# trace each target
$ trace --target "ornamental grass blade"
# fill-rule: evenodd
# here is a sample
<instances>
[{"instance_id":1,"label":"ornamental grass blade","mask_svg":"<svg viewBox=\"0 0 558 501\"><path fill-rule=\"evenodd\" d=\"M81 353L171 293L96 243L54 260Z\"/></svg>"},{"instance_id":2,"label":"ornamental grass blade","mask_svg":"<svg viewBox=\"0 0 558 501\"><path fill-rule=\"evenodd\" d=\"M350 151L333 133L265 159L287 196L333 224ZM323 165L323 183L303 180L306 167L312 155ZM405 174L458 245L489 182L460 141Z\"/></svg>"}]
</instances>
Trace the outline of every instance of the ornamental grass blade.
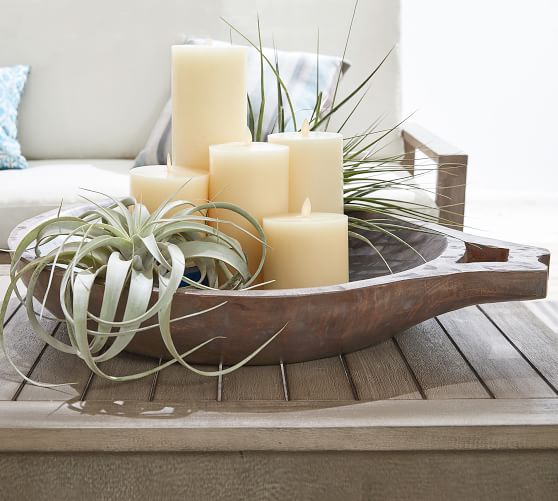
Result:
<instances>
[{"instance_id":1,"label":"ornamental grass blade","mask_svg":"<svg viewBox=\"0 0 558 501\"><path fill-rule=\"evenodd\" d=\"M388 270L390 274L393 274L392 268L390 266L387 261L382 254L378 249L369 239L362 235L358 233L353 231L349 231L349 237L354 238L361 241L365 243L373 249L383 262Z\"/></svg>"},{"instance_id":2,"label":"ornamental grass blade","mask_svg":"<svg viewBox=\"0 0 558 501\"><path fill-rule=\"evenodd\" d=\"M247 94L248 112L248 126L250 131L252 135L252 140L255 141L256 136L256 132L255 121L254 112L253 108L249 94Z\"/></svg>"},{"instance_id":3,"label":"ornamental grass blade","mask_svg":"<svg viewBox=\"0 0 558 501\"><path fill-rule=\"evenodd\" d=\"M336 99L341 78L343 65L345 61L348 46L356 13L358 6L359 0L356 0L354 5L350 23L347 35L345 40L345 44L342 57L341 63L338 71L336 83L332 100L331 107L333 108L335 105ZM327 131L331 115L329 115L325 128Z\"/></svg>"},{"instance_id":4,"label":"ornamental grass blade","mask_svg":"<svg viewBox=\"0 0 558 501\"><path fill-rule=\"evenodd\" d=\"M259 44L260 64L260 107L258 117L256 136L256 141L262 141L262 133L264 116L265 106L265 90L264 71L264 67L263 52L261 35L259 15L257 17L258 39Z\"/></svg>"},{"instance_id":5,"label":"ornamental grass blade","mask_svg":"<svg viewBox=\"0 0 558 501\"><path fill-rule=\"evenodd\" d=\"M346 97L338 104L334 105L322 116L320 120L315 122L312 127L312 130L316 130L323 122L327 120L333 115L355 96L361 89L367 85L369 81L373 78L389 57L395 48L393 47L368 76Z\"/></svg>"},{"instance_id":6,"label":"ornamental grass blade","mask_svg":"<svg viewBox=\"0 0 558 501\"><path fill-rule=\"evenodd\" d=\"M250 45L260 53L264 60L271 69L278 81L286 97L290 112L294 130L297 130L296 114L294 108L291 97L287 88L279 73L274 66L272 62L265 55L261 49L253 42L241 32L225 19L222 16L220 19L224 22L234 31L239 35Z\"/></svg>"},{"instance_id":7,"label":"ornamental grass blade","mask_svg":"<svg viewBox=\"0 0 558 501\"><path fill-rule=\"evenodd\" d=\"M278 78L276 78L277 96L277 118L276 122L277 126L277 132L281 133L285 131L285 117L284 113L283 92ZM278 54L277 49L275 43L275 39L273 39L273 44L275 60L275 69L277 74L280 74Z\"/></svg>"}]
</instances>

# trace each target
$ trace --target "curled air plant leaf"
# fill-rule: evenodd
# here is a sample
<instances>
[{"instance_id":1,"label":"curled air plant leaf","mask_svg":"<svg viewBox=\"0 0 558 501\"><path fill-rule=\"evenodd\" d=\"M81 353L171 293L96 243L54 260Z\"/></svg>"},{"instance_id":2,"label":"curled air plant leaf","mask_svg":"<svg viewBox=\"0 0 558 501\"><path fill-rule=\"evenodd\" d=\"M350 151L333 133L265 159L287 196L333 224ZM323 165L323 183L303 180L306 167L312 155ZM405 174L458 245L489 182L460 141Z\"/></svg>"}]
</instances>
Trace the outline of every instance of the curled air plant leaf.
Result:
<instances>
[{"instance_id":1,"label":"curled air plant leaf","mask_svg":"<svg viewBox=\"0 0 558 501\"><path fill-rule=\"evenodd\" d=\"M13 252L9 285L0 310L0 342L8 358L2 326L5 318L9 299L14 292L23 304L35 334L50 346L81 358L94 374L113 381L128 381L148 376L176 363L201 375L216 376L232 372L252 359L283 330L279 331L249 356L232 367L210 372L197 369L186 361L187 356L218 338L212 338L184 353L178 353L170 333L170 324L226 306L223 302L208 309L171 319L171 307L174 294L181 285L199 289L241 289L250 287L262 269L266 251L265 237L261 226L251 215L236 205L216 202L196 206L184 201L167 201L150 215L146 207L128 198L123 200L110 199L108 204L91 203L91 208L76 216L59 215L45 221L27 233ZM104 372L98 364L117 357L136 336L153 327L159 328L163 342L173 359L150 370L125 376L113 376ZM235 223L208 217L206 213L209 208L226 209L243 217L252 225L262 246L262 257L254 276L249 273L245 254L238 242L219 229ZM39 320L52 284L55 270L61 273L59 297L63 318L57 319L66 324L70 343L56 339L43 328ZM50 274L40 313L35 312L33 298L42 272ZM96 316L90 310L90 295L94 284L101 284L104 290L100 309ZM59 386L30 380L10 359L13 368L28 382L41 386ZM28 281L26 296L22 297L17 286L24 276ZM194 265L199 271L197 279L186 276L185 269ZM116 317L118 304L124 305L122 319ZM19 261L28 250L33 251L33 258ZM153 294L158 294L154 304L149 304ZM140 326L149 321L149 328Z\"/></svg>"}]
</instances>

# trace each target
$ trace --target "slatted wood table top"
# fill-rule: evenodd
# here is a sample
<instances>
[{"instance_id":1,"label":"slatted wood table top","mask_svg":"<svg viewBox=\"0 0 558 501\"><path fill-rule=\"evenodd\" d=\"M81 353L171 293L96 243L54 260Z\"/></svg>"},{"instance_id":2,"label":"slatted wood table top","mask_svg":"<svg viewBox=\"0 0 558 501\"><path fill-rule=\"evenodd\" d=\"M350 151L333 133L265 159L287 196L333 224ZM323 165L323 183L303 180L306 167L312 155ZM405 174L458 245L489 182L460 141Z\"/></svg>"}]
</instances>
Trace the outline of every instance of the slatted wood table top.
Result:
<instances>
[{"instance_id":1,"label":"slatted wood table top","mask_svg":"<svg viewBox=\"0 0 558 501\"><path fill-rule=\"evenodd\" d=\"M433 318L377 346L332 358L297 364L245 367L221 378L202 378L176 365L150 378L128 383L111 383L94 376L81 361L50 348L33 335L22 308L12 304L5 329L7 347L17 365L33 379L49 382L72 382L76 384L54 389L36 387L23 382L0 354L0 451L131 450L387 450L558 449L558 336L548 329L522 303L500 303L467 308ZM103 364L104 371L114 374L133 373L155 366L157 360L130 355ZM45 319L44 326L58 339L67 336L63 325Z\"/></svg>"}]
</instances>

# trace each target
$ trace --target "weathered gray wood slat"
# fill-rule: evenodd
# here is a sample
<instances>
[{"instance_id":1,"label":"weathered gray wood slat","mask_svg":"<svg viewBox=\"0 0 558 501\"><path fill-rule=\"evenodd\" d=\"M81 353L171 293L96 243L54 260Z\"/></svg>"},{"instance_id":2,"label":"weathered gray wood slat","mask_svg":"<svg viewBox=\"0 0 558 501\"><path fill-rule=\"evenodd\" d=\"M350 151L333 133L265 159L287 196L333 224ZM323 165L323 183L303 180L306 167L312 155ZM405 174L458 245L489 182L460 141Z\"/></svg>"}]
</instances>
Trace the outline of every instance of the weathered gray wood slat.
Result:
<instances>
[{"instance_id":1,"label":"weathered gray wood slat","mask_svg":"<svg viewBox=\"0 0 558 501\"><path fill-rule=\"evenodd\" d=\"M222 401L230 400L234 401L241 400L285 400L280 365L273 365L271 366L245 366L230 374L223 376L222 381Z\"/></svg>"},{"instance_id":2,"label":"weathered gray wood slat","mask_svg":"<svg viewBox=\"0 0 558 501\"><path fill-rule=\"evenodd\" d=\"M303 402L244 401L234 402L204 402L166 405L158 402L127 401L113 404L105 401L61 403L57 402L0 402L0 451L41 451L45 452L96 451L241 451L246 449L272 451L314 451L325 450L346 451L365 450L372 451L463 450L558 449L558 399L461 399L457 400L387 400L372 402Z\"/></svg>"},{"instance_id":3,"label":"weathered gray wood slat","mask_svg":"<svg viewBox=\"0 0 558 501\"><path fill-rule=\"evenodd\" d=\"M492 394L498 398L527 398L556 397L555 393L487 318L475 307L442 315L439 320L447 333L432 319L397 336L395 342L391 340L369 349L345 355L347 375L338 357L300 364L285 365L290 400L353 400L352 381L358 399L371 400L392 398L415 399L420 397L416 381L428 399L461 398L487 398ZM20 367L27 370L37 361L31 377L44 382L77 382L77 386L49 389L24 384L19 400L65 400L79 397L89 377L89 370L81 361L47 347L40 360L36 360L44 345L32 332L22 308L6 326L7 344ZM153 389L154 400L171 402L215 400L217 395L217 379L200 376L176 365L159 374L155 387L152 377L129 383L113 383L94 377L85 398L92 400L148 400ZM482 308L496 308L497 314L491 315L519 349L531 350L539 370L551 381L556 372L554 362L558 352L556 337L526 309L516 305L489 305ZM244 368L222 378L222 400L285 400L280 366L254 366ZM103 369L112 374L127 374L142 371L155 366L157 360L126 354L103 365ZM11 399L21 383L0 353L0 370L7 381L0 383L0 399ZM55 334L59 339L67 336L62 326ZM45 325L53 331L57 322L45 320ZM481 377L489 393L476 377Z\"/></svg>"},{"instance_id":4,"label":"weathered gray wood slat","mask_svg":"<svg viewBox=\"0 0 558 501\"><path fill-rule=\"evenodd\" d=\"M377 499L427 501L436 500L471 501L523 500L555 501L558 488L558 456L552 451L498 451L401 453L397 452L354 452L347 454L331 451L308 454L289 451L280 453L247 451L240 454L236 452L194 454L157 452L95 453L59 454L41 456L37 454L9 453L0 457L0 497L8 499L50 500L55 499L74 499L78 491L82 500L111 499L132 499L136 501L151 501L155 499L209 499L213 500L256 499L261 501L281 499L310 500ZM58 478L65 472L69 472L61 482L44 480Z\"/></svg>"},{"instance_id":5,"label":"weathered gray wood slat","mask_svg":"<svg viewBox=\"0 0 558 501\"><path fill-rule=\"evenodd\" d=\"M5 345L7 351L11 359L19 369L25 374L29 371L40 354L45 345L43 341L35 335L27 319L25 308L20 308L8 323L4 329ZM3 351L0 348L0 400L10 400L18 389L23 380L15 371L10 364ZM58 324L57 322L49 320L41 320L43 326L48 332L53 333Z\"/></svg>"},{"instance_id":6,"label":"weathered gray wood slat","mask_svg":"<svg viewBox=\"0 0 558 501\"><path fill-rule=\"evenodd\" d=\"M25 384L17 400L36 401L46 400L59 401L65 401L71 399L79 399L84 390L91 373L89 369L82 360L73 355L62 353L52 347L48 346L40 358L31 375L35 381L58 384L63 382L76 383L54 388L48 388ZM62 323L55 333L55 337L61 341L68 342L67 328Z\"/></svg>"},{"instance_id":7,"label":"weathered gray wood slat","mask_svg":"<svg viewBox=\"0 0 558 501\"><path fill-rule=\"evenodd\" d=\"M533 398L556 397L555 393L549 385L545 383L520 354L513 345L509 343L496 327L475 307L470 307L461 310L444 314L438 317L440 322L485 383L496 398Z\"/></svg>"},{"instance_id":8,"label":"weathered gray wood slat","mask_svg":"<svg viewBox=\"0 0 558 501\"><path fill-rule=\"evenodd\" d=\"M23 306L13 292L8 305L5 317L5 323L7 323L13 315L18 308L23 308ZM5 293L7 289L9 281L9 276L2 276L0 273L0 305L3 300ZM22 298L26 291L26 288L21 281L18 285L18 289ZM5 267L5 274L9 273L7 265Z\"/></svg>"},{"instance_id":9,"label":"weathered gray wood slat","mask_svg":"<svg viewBox=\"0 0 558 501\"><path fill-rule=\"evenodd\" d=\"M0 264L0 305L3 300L8 288L10 281L9 272L10 266L7 264ZM20 304L19 301L13 292L8 306L6 314L6 319L9 319L10 317ZM18 289L20 294L24 294L26 290L25 285L20 281L18 284ZM6 263L9 263L9 254L0 252L0 263L2 263L2 257L4 257Z\"/></svg>"},{"instance_id":10,"label":"weathered gray wood slat","mask_svg":"<svg viewBox=\"0 0 558 501\"><path fill-rule=\"evenodd\" d=\"M147 377L137 380L122 382L112 382L95 375L85 396L85 400L142 400L147 401L149 398L154 376ZM99 365L104 372L110 375L130 375L148 370L156 366L157 360L150 358L124 353L115 358Z\"/></svg>"},{"instance_id":11,"label":"weathered gray wood slat","mask_svg":"<svg viewBox=\"0 0 558 501\"><path fill-rule=\"evenodd\" d=\"M314 361L286 365L286 370L289 396L290 400L353 400L354 398L350 385L339 357L333 357Z\"/></svg>"},{"instance_id":12,"label":"weathered gray wood slat","mask_svg":"<svg viewBox=\"0 0 558 501\"><path fill-rule=\"evenodd\" d=\"M430 399L479 398L491 398L469 366L438 324L434 318L403 332L395 337L395 338L418 381L426 397Z\"/></svg>"},{"instance_id":13,"label":"weathered gray wood slat","mask_svg":"<svg viewBox=\"0 0 558 501\"><path fill-rule=\"evenodd\" d=\"M409 370L399 351L392 340L388 340L376 346L346 355L345 359L355 385L359 400L404 399L420 399L421 395Z\"/></svg>"},{"instance_id":14,"label":"weathered gray wood slat","mask_svg":"<svg viewBox=\"0 0 558 501\"><path fill-rule=\"evenodd\" d=\"M206 401L216 400L217 396L217 389L218 377L208 377L199 375L175 363L175 364L159 372L153 396L154 401L180 402L187 401ZM207 366L196 366L197 368L209 371L215 371L219 367Z\"/></svg>"},{"instance_id":15,"label":"weathered gray wood slat","mask_svg":"<svg viewBox=\"0 0 558 501\"><path fill-rule=\"evenodd\" d=\"M7 309L5 317L5 323L7 323L13 315L16 310L20 307L20 303L18 299L16 298L12 298L9 303ZM0 303L1 301L3 296L0 296Z\"/></svg>"},{"instance_id":16,"label":"weathered gray wood slat","mask_svg":"<svg viewBox=\"0 0 558 501\"><path fill-rule=\"evenodd\" d=\"M6 293L8 289L8 286L10 282L9 273L9 266L0 264L0 303L2 302Z\"/></svg>"},{"instance_id":17,"label":"weathered gray wood slat","mask_svg":"<svg viewBox=\"0 0 558 501\"><path fill-rule=\"evenodd\" d=\"M553 387L555 391L558 390L558 336L551 330L522 304L508 303L485 304L480 307L538 370Z\"/></svg>"}]
</instances>

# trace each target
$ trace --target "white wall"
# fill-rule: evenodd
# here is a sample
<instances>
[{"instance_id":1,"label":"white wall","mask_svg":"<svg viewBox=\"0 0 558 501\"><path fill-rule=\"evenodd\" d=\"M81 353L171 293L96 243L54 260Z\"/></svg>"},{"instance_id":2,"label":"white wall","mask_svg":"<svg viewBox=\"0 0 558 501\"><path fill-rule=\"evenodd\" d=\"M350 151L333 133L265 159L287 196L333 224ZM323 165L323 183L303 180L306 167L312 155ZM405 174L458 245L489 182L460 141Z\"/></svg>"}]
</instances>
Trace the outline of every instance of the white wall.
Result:
<instances>
[{"instance_id":1,"label":"white wall","mask_svg":"<svg viewBox=\"0 0 558 501\"><path fill-rule=\"evenodd\" d=\"M558 250L558 0L402 0L401 53L402 65L403 115L418 110L413 119L462 148L469 156L466 211L467 231L505 240L520 242L547 248L556 256ZM549 297L558 299L558 266L550 266Z\"/></svg>"},{"instance_id":2,"label":"white wall","mask_svg":"<svg viewBox=\"0 0 558 501\"><path fill-rule=\"evenodd\" d=\"M554 194L558 195L558 0L402 0L403 115L417 109L416 120L465 150L470 155L469 194L498 189L505 191Z\"/></svg>"},{"instance_id":3,"label":"white wall","mask_svg":"<svg viewBox=\"0 0 558 501\"><path fill-rule=\"evenodd\" d=\"M0 66L25 63L31 65L32 69L20 111L19 136L24 154L29 158L96 157L134 157L143 145L169 95L170 71L170 46L190 37L206 37L228 40L230 33L221 16L255 40L257 33L256 19L259 12L264 44L271 44L274 36L278 49L315 51L320 27L320 53L342 55L354 1L340 0L166 0L96 0L90 3L71 0L0 0ZM354 64L343 81L340 95L353 90L399 40L399 2L394 0L361 0L347 55ZM386 119L379 127L395 125L400 119L399 60L397 50L374 78L374 86L365 103L353 117L345 132L360 132L383 113Z\"/></svg>"}]
</instances>

